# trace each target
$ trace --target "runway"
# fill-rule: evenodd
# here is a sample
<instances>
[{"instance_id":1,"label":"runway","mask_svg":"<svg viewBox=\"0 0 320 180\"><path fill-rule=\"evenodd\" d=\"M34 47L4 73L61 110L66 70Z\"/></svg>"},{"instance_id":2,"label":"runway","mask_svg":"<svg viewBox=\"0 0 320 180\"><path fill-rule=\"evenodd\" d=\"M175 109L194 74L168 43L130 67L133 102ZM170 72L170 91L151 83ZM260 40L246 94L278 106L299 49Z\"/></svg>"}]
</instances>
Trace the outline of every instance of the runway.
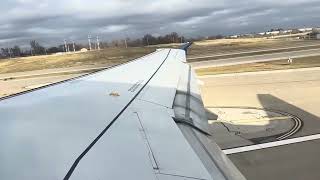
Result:
<instances>
[{"instance_id":1,"label":"runway","mask_svg":"<svg viewBox=\"0 0 320 180\"><path fill-rule=\"evenodd\" d=\"M288 59L289 57L294 58L316 56L320 55L320 49L313 49L309 50L305 50L289 52L285 52L268 54L259 55L251 56L239 57L223 59L211 60L206 61L194 62L189 63L194 69L198 69L212 67L222 66L231 65L242 64L258 62L272 61L277 60Z\"/></svg>"},{"instance_id":2,"label":"runway","mask_svg":"<svg viewBox=\"0 0 320 180\"><path fill-rule=\"evenodd\" d=\"M255 123L250 127L247 119L244 124L240 119L240 127L227 126L236 130L240 130L241 134L229 133L217 125L222 123L213 123L212 125L217 124L213 132L213 136L219 145L240 170L249 180L256 180L283 179L298 180L305 179L316 180L320 178L318 166L320 162L319 152L320 146L319 134L320 132L320 111L319 113L320 101L318 95L320 91L320 68L307 68L303 69L257 72L206 76L199 79L203 82L202 92L204 103L206 107L226 107L253 107L273 110L290 113L303 121L301 128L294 134L287 137L280 141L273 137L261 137L262 133L249 129L252 128L262 129L266 126L270 126L274 122L266 123ZM271 113L267 113L258 118L261 122L267 119L272 119ZM246 114L256 116L250 111L240 111ZM254 144L260 140L264 140L267 143ZM233 114L232 118L241 116Z\"/></svg>"},{"instance_id":3,"label":"runway","mask_svg":"<svg viewBox=\"0 0 320 180\"><path fill-rule=\"evenodd\" d=\"M320 145L320 139L315 140L281 146L276 147L241 153L228 155L228 156L245 176L249 180L268 180L272 179L289 180L316 180L320 179L319 167L320 159L319 153Z\"/></svg>"},{"instance_id":4,"label":"runway","mask_svg":"<svg viewBox=\"0 0 320 180\"><path fill-rule=\"evenodd\" d=\"M212 58L224 56L239 55L247 54L252 53L269 53L273 51L294 51L301 50L314 49L318 49L320 45L320 44L316 43L316 44L307 45L303 45L288 47L269 48L262 48L250 50L239 50L235 51L227 52L226 51L213 54L214 55L210 55L194 56L187 59L189 60L200 60L206 58Z\"/></svg>"}]
</instances>

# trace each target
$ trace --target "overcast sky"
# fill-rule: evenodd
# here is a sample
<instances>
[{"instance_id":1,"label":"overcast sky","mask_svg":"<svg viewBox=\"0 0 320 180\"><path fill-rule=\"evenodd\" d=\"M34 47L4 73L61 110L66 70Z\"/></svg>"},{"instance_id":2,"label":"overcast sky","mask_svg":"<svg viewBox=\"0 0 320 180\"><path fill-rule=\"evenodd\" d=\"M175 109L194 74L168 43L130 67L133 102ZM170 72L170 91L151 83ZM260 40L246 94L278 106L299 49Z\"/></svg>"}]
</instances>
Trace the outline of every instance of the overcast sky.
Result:
<instances>
[{"instance_id":1,"label":"overcast sky","mask_svg":"<svg viewBox=\"0 0 320 180\"><path fill-rule=\"evenodd\" d=\"M44 44L50 45L61 44L64 38L71 39L78 41L84 41L88 34L100 36L102 40L111 40L125 37L126 35L133 38L141 36L146 33L157 35L175 31L188 37L195 36L205 36L219 34L230 34L256 32L264 31L273 28L281 27L285 28L290 27L320 26L320 0L314 0L203 0L88 0L0 0L0 46L6 46L16 44L28 44L29 40L34 39L38 40Z\"/></svg>"}]
</instances>

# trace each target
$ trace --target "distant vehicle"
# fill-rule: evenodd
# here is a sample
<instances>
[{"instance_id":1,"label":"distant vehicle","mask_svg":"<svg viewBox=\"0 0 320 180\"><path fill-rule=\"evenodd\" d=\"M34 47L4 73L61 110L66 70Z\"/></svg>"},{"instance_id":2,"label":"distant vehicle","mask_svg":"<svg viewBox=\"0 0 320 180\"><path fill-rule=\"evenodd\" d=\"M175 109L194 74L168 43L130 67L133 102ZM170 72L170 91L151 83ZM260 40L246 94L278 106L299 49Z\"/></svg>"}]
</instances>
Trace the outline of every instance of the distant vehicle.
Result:
<instances>
[{"instance_id":1,"label":"distant vehicle","mask_svg":"<svg viewBox=\"0 0 320 180\"><path fill-rule=\"evenodd\" d=\"M85 48L83 48L79 51L83 52L87 52L89 50Z\"/></svg>"}]
</instances>

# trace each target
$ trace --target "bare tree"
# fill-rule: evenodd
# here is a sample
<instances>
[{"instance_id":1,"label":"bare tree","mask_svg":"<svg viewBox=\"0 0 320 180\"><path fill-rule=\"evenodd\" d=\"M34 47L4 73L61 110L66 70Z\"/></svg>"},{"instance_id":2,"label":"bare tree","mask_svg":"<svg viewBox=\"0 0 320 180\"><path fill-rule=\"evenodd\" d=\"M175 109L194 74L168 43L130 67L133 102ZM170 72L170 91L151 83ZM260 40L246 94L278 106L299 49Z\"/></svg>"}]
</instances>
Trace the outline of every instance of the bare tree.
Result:
<instances>
[{"instance_id":1,"label":"bare tree","mask_svg":"<svg viewBox=\"0 0 320 180\"><path fill-rule=\"evenodd\" d=\"M16 45L12 48L11 49L12 55L15 57L20 57L22 53L21 48L18 46Z\"/></svg>"},{"instance_id":2,"label":"bare tree","mask_svg":"<svg viewBox=\"0 0 320 180\"><path fill-rule=\"evenodd\" d=\"M33 40L31 41L30 42L31 49L34 55L42 55L46 53L45 48L38 43L37 41Z\"/></svg>"}]
</instances>

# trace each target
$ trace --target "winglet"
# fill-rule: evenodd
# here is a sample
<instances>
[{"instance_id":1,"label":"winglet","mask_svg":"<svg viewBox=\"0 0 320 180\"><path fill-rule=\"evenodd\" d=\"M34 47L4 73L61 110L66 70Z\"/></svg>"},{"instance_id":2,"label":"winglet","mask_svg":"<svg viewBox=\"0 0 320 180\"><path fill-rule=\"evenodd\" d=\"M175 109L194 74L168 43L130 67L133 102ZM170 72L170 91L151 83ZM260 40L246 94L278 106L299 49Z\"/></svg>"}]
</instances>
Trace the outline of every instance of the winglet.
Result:
<instances>
[{"instance_id":1,"label":"winglet","mask_svg":"<svg viewBox=\"0 0 320 180\"><path fill-rule=\"evenodd\" d=\"M185 50L186 54L187 54L188 49L192 44L192 42L188 42L184 44L180 47L180 49Z\"/></svg>"}]
</instances>

